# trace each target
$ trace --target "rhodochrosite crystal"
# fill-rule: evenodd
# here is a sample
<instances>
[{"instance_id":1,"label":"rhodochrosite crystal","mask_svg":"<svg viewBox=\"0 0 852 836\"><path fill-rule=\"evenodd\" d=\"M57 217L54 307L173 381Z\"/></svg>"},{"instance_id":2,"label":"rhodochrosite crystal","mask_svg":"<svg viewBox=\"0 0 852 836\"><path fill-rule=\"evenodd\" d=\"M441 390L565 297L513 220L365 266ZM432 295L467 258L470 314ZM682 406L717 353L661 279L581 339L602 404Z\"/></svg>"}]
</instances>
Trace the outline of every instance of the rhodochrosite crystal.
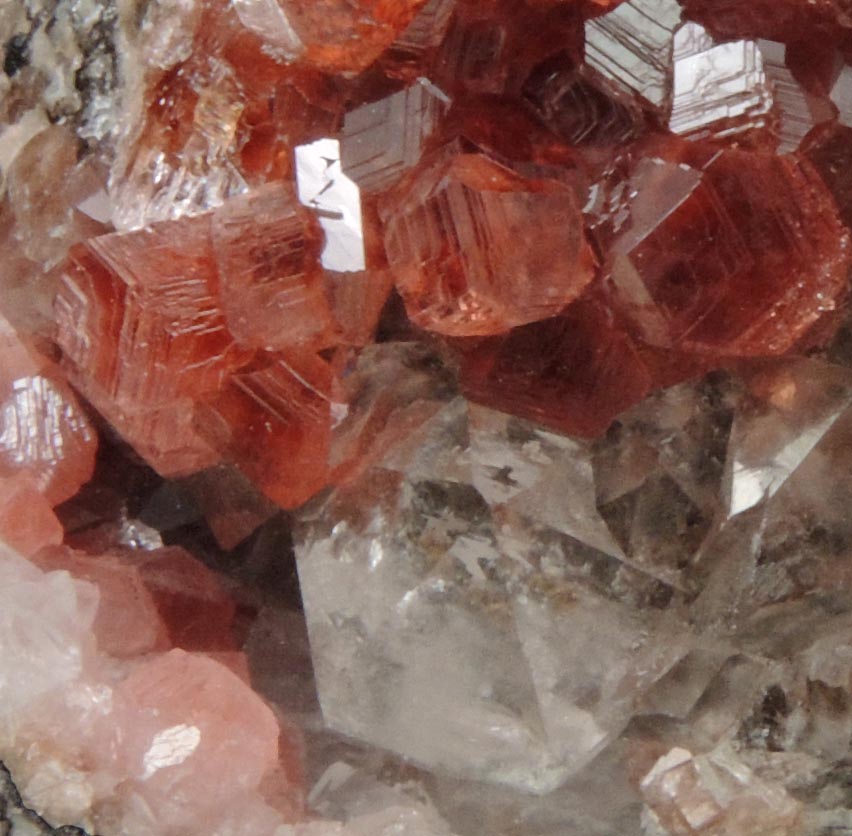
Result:
<instances>
[{"instance_id":1,"label":"rhodochrosite crystal","mask_svg":"<svg viewBox=\"0 0 852 836\"><path fill-rule=\"evenodd\" d=\"M849 768L852 742L852 324L852 8L846 0L346 0L9 0L0 14L0 833L118 836L827 836L852 832Z\"/></svg>"}]
</instances>

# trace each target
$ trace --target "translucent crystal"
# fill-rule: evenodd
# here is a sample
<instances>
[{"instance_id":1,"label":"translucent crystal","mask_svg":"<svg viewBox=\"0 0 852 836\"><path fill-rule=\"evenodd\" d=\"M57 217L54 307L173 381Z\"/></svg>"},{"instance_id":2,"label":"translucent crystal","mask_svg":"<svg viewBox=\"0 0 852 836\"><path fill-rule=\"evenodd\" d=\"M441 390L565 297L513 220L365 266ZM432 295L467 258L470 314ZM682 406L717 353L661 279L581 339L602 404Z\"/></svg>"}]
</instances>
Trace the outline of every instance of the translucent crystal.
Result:
<instances>
[{"instance_id":1,"label":"translucent crystal","mask_svg":"<svg viewBox=\"0 0 852 836\"><path fill-rule=\"evenodd\" d=\"M380 101L365 105L348 113L344 120L341 144L341 158L343 170L366 193L376 193L392 185L410 168L419 162L426 144L436 128L450 101L444 93L425 79L420 79L411 86Z\"/></svg>"},{"instance_id":2,"label":"translucent crystal","mask_svg":"<svg viewBox=\"0 0 852 836\"><path fill-rule=\"evenodd\" d=\"M52 506L71 498L91 476L94 469L97 442L94 429L70 388L61 378L60 372L23 342L8 322L0 317L0 456L0 475L11 478L26 477L32 487L42 493Z\"/></svg>"},{"instance_id":3,"label":"translucent crystal","mask_svg":"<svg viewBox=\"0 0 852 836\"><path fill-rule=\"evenodd\" d=\"M294 507L302 503L327 483L332 411L332 370L317 354L260 357L254 364L233 375L225 387L196 418L197 428L224 457L232 462L270 498L284 507Z\"/></svg>"},{"instance_id":4,"label":"translucent crystal","mask_svg":"<svg viewBox=\"0 0 852 836\"><path fill-rule=\"evenodd\" d=\"M324 291L318 257L318 234L306 212L301 210L293 194L281 184L271 184L263 189L231 199L214 216L212 223L212 240L218 268L219 294L227 327L236 340L246 346L273 350L295 345L314 345L319 348L326 347L333 339L334 325Z\"/></svg>"},{"instance_id":5,"label":"translucent crystal","mask_svg":"<svg viewBox=\"0 0 852 836\"><path fill-rule=\"evenodd\" d=\"M619 561L598 550L615 547L601 519L586 519L593 500L590 467L563 471L578 451L574 443L455 400L423 427L419 445L430 453L412 463L404 445L350 487L338 489L325 505L306 517L296 548L321 702L326 722L339 731L400 753L438 771L502 783L535 792L550 791L587 762L629 721L636 699L685 652L677 631L658 610L642 609L632 612L605 590L607 572L617 572ZM622 581L642 598L643 575L626 571ZM372 511L363 513L366 496Z\"/></svg>"},{"instance_id":6,"label":"translucent crystal","mask_svg":"<svg viewBox=\"0 0 852 836\"><path fill-rule=\"evenodd\" d=\"M460 355L462 387L471 399L574 435L593 437L605 431L615 416L643 398L651 387L651 377L634 343L621 324L605 306L593 297L575 302L562 316L514 329L504 336L491 338L471 347L464 347Z\"/></svg>"},{"instance_id":7,"label":"translucent crystal","mask_svg":"<svg viewBox=\"0 0 852 836\"><path fill-rule=\"evenodd\" d=\"M420 326L453 336L485 335L502 332L511 327L556 314L580 294L593 277L594 259L581 228L579 211L571 191L557 182L524 179L481 155L463 154L435 160L404 192L401 204L387 202L382 210L386 224L385 243L398 288L412 320ZM522 239L516 234L521 224L527 224L535 218Z\"/></svg>"},{"instance_id":8,"label":"translucent crystal","mask_svg":"<svg viewBox=\"0 0 852 836\"><path fill-rule=\"evenodd\" d=\"M661 825L670 836L691 836L695 834L719 834L727 832L751 836L773 833L782 836L798 833L799 805L779 787L768 785L756 778L744 764L738 762L734 754L723 750L696 757L686 750L675 748L659 759L651 771L642 780L643 793Z\"/></svg>"},{"instance_id":9,"label":"translucent crystal","mask_svg":"<svg viewBox=\"0 0 852 836\"><path fill-rule=\"evenodd\" d=\"M63 348L66 361L82 390L156 468L169 475L208 466L215 458L191 427L192 400L220 388L229 370L239 363L240 357L216 297L217 273L210 242L209 217L184 220L178 228L182 234L178 248L173 227L161 226L132 233L118 233L91 240L72 254L57 301L58 339Z\"/></svg>"},{"instance_id":10,"label":"translucent crystal","mask_svg":"<svg viewBox=\"0 0 852 836\"><path fill-rule=\"evenodd\" d=\"M59 545L62 541L64 532L61 523L54 513L49 503L27 474L22 473L12 477L0 477L0 540L23 555L29 556L50 545Z\"/></svg>"},{"instance_id":11,"label":"translucent crystal","mask_svg":"<svg viewBox=\"0 0 852 836\"><path fill-rule=\"evenodd\" d=\"M828 102L810 94L800 85L787 66L785 46L779 42L746 40L715 43L703 27L696 23L686 23L676 32L674 43L674 79L672 115L669 124L673 132L696 137L713 136L719 138L762 131L769 136L777 136L779 151L786 152L796 149L805 135L817 122L830 120L832 114Z\"/></svg>"},{"instance_id":12,"label":"translucent crystal","mask_svg":"<svg viewBox=\"0 0 852 836\"><path fill-rule=\"evenodd\" d=\"M674 133L706 135L710 126L714 126L713 134L724 135L727 131L760 128L768 121L773 99L764 68L764 57L756 41L736 41L716 45L704 29L697 23L687 23L677 31L674 41L674 66L672 114L669 124ZM721 122L725 127L715 127Z\"/></svg>"},{"instance_id":13,"label":"translucent crystal","mask_svg":"<svg viewBox=\"0 0 852 836\"><path fill-rule=\"evenodd\" d=\"M586 22L586 63L611 85L614 90L630 95L637 95L654 107L666 113L671 103L671 67L674 31L680 21L681 9L679 4L670 0L628 0L606 14Z\"/></svg>"},{"instance_id":14,"label":"translucent crystal","mask_svg":"<svg viewBox=\"0 0 852 836\"><path fill-rule=\"evenodd\" d=\"M363 70L373 62L378 56L409 24L425 0L410 0L389 4L374 0L325 0L316 4L304 4L290 0L278 0L294 31L305 45L304 59L326 70L350 72Z\"/></svg>"},{"instance_id":15,"label":"translucent crystal","mask_svg":"<svg viewBox=\"0 0 852 836\"><path fill-rule=\"evenodd\" d=\"M400 34L388 48L380 60L387 74L410 80L421 75L423 66L428 66L430 56L440 45L448 27L456 4L456 0L427 0L404 31Z\"/></svg>"},{"instance_id":16,"label":"translucent crystal","mask_svg":"<svg viewBox=\"0 0 852 836\"><path fill-rule=\"evenodd\" d=\"M632 178L632 206L627 224L613 246L613 277L619 298L647 341L658 346L679 347L693 352L738 355L777 354L789 349L824 312L832 310L840 297L850 252L846 230L839 223L829 194L810 165L792 158L725 150L701 169L653 158L642 159ZM786 280L792 270L798 277L795 291ZM747 294L738 277L749 275Z\"/></svg>"},{"instance_id":17,"label":"translucent crystal","mask_svg":"<svg viewBox=\"0 0 852 836\"><path fill-rule=\"evenodd\" d=\"M852 380L846 370L815 361L800 360L780 367L770 367L755 376L751 385L763 395L756 403L743 405L734 422L726 469L726 493L729 498L729 514L738 514L773 496L816 446L852 402Z\"/></svg>"}]
</instances>

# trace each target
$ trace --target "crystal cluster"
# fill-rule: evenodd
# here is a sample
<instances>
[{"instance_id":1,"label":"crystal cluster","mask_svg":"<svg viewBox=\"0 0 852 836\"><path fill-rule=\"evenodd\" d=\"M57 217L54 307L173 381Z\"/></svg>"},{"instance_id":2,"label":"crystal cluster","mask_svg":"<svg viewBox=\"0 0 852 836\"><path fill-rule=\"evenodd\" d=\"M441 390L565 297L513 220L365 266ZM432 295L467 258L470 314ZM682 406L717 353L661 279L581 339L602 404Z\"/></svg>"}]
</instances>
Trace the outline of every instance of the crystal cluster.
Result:
<instances>
[{"instance_id":1,"label":"crystal cluster","mask_svg":"<svg viewBox=\"0 0 852 836\"><path fill-rule=\"evenodd\" d=\"M844 0L164 0L145 4L15 0L0 15L0 475L0 830L22 836L66 825L104 836L818 836L852 831L848 752L852 741L852 524L852 358L848 294L852 246L852 11Z\"/></svg>"}]
</instances>

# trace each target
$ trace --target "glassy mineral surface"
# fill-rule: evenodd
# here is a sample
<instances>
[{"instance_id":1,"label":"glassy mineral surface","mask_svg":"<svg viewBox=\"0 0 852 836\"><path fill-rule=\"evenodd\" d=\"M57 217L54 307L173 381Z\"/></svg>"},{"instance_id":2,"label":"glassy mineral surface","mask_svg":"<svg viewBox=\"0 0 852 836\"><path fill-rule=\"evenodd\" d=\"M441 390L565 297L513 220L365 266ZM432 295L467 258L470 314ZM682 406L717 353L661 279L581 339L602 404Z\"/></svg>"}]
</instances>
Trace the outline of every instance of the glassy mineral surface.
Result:
<instances>
[{"instance_id":1,"label":"glassy mineral surface","mask_svg":"<svg viewBox=\"0 0 852 836\"><path fill-rule=\"evenodd\" d=\"M835 836L852 832L852 318L852 9L845 0L412 0L8 0L0 9L0 834L109 836Z\"/></svg>"}]
</instances>

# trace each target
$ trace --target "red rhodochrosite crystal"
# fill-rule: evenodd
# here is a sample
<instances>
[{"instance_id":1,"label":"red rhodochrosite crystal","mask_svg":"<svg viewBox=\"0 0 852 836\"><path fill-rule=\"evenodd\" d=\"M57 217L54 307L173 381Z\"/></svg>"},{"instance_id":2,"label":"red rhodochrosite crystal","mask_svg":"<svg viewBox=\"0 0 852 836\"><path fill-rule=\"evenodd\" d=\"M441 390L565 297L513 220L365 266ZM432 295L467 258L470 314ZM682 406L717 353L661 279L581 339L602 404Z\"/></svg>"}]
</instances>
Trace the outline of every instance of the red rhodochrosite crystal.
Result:
<instances>
[{"instance_id":1,"label":"red rhodochrosite crystal","mask_svg":"<svg viewBox=\"0 0 852 836\"><path fill-rule=\"evenodd\" d=\"M182 220L177 229L163 226L93 239L73 251L57 300L58 340L73 378L93 403L155 467L165 474L176 475L204 467L216 461L212 451L196 435L191 424L192 400L219 389L229 369L237 366L242 356L227 328L217 297L217 271L210 242L209 217Z\"/></svg>"},{"instance_id":2,"label":"red rhodochrosite crystal","mask_svg":"<svg viewBox=\"0 0 852 836\"><path fill-rule=\"evenodd\" d=\"M335 326L324 289L322 271L318 263L319 235L308 212L299 205L294 194L280 184L271 184L256 192L231 199L212 218L212 237L219 274L221 304L229 330L242 345L273 350L295 345L326 347L334 341Z\"/></svg>"},{"instance_id":3,"label":"red rhodochrosite crystal","mask_svg":"<svg viewBox=\"0 0 852 836\"><path fill-rule=\"evenodd\" d=\"M232 630L236 608L233 600L216 575L195 557L180 547L166 547L137 555L123 554L124 561L133 566L151 597L168 634L171 645L190 651L229 651L236 648Z\"/></svg>"},{"instance_id":4,"label":"red rhodochrosite crystal","mask_svg":"<svg viewBox=\"0 0 852 836\"><path fill-rule=\"evenodd\" d=\"M491 338L461 349L461 377L463 389L471 399L575 435L594 436L601 434L618 414L645 397L653 381L633 342L603 302L591 296L571 305L562 316L514 329L504 336Z\"/></svg>"},{"instance_id":5,"label":"red rhodochrosite crystal","mask_svg":"<svg viewBox=\"0 0 852 836\"><path fill-rule=\"evenodd\" d=\"M332 408L332 369L318 354L294 354L261 356L252 364L233 376L217 397L198 415L197 426L214 447L258 485L265 494L285 508L298 506L327 484Z\"/></svg>"},{"instance_id":6,"label":"red rhodochrosite crystal","mask_svg":"<svg viewBox=\"0 0 852 836\"><path fill-rule=\"evenodd\" d=\"M304 3L291 0L279 0L286 16L290 21L294 31L305 46L304 60L328 70L350 72L364 69L405 29L424 0L334 0L318 0L312 3Z\"/></svg>"},{"instance_id":7,"label":"red rhodochrosite crystal","mask_svg":"<svg viewBox=\"0 0 852 836\"><path fill-rule=\"evenodd\" d=\"M97 614L93 626L95 637L100 650L113 656L130 658L154 651L166 650L170 648L165 626L133 560L110 554L90 555L62 547L43 550L31 558L34 563L45 571L62 570L69 572L74 578L91 582L97 587L99 595Z\"/></svg>"},{"instance_id":8,"label":"red rhodochrosite crystal","mask_svg":"<svg viewBox=\"0 0 852 836\"><path fill-rule=\"evenodd\" d=\"M852 258L852 0L161 0L133 3L27 0L5 9L0 104L0 832L23 802L48 820L108 836L581 836L798 836L848 827L852 587L852 342L848 295ZM7 791L6 766L22 796Z\"/></svg>"},{"instance_id":9,"label":"red rhodochrosite crystal","mask_svg":"<svg viewBox=\"0 0 852 836\"><path fill-rule=\"evenodd\" d=\"M202 655L173 650L140 665L114 691L113 734L108 742L119 770L128 775L139 794L156 809L170 830L182 820L186 827L187 800L193 798L196 815L210 809L222 816L221 800L257 789L265 774L275 769L278 762L278 725L271 710L238 676L221 664Z\"/></svg>"},{"instance_id":10,"label":"red rhodochrosite crystal","mask_svg":"<svg viewBox=\"0 0 852 836\"><path fill-rule=\"evenodd\" d=\"M413 323L453 337L496 334L522 324L552 316L576 298L593 277L594 258L584 238L579 210L571 190L558 182L526 179L478 154L460 154L446 159L440 156L394 200L384 203L387 254L400 292Z\"/></svg>"},{"instance_id":11,"label":"red rhodochrosite crystal","mask_svg":"<svg viewBox=\"0 0 852 836\"><path fill-rule=\"evenodd\" d=\"M849 234L841 223L832 197L810 164L795 158L728 150L714 153L701 168L651 157L642 158L630 181L629 216L611 247L612 279L616 299L649 344L702 354L751 356L783 353L791 347L823 313L833 311L845 294L852 255Z\"/></svg>"},{"instance_id":12,"label":"red rhodochrosite crystal","mask_svg":"<svg viewBox=\"0 0 852 836\"><path fill-rule=\"evenodd\" d=\"M685 14L688 18L697 20L721 36L727 38L749 36L794 41L817 33L824 39L827 35L839 39L852 28L849 5L845 0L792 0L782 3L776 3L771 0L755 0L745 3L734 0L683 0Z\"/></svg>"}]
</instances>

